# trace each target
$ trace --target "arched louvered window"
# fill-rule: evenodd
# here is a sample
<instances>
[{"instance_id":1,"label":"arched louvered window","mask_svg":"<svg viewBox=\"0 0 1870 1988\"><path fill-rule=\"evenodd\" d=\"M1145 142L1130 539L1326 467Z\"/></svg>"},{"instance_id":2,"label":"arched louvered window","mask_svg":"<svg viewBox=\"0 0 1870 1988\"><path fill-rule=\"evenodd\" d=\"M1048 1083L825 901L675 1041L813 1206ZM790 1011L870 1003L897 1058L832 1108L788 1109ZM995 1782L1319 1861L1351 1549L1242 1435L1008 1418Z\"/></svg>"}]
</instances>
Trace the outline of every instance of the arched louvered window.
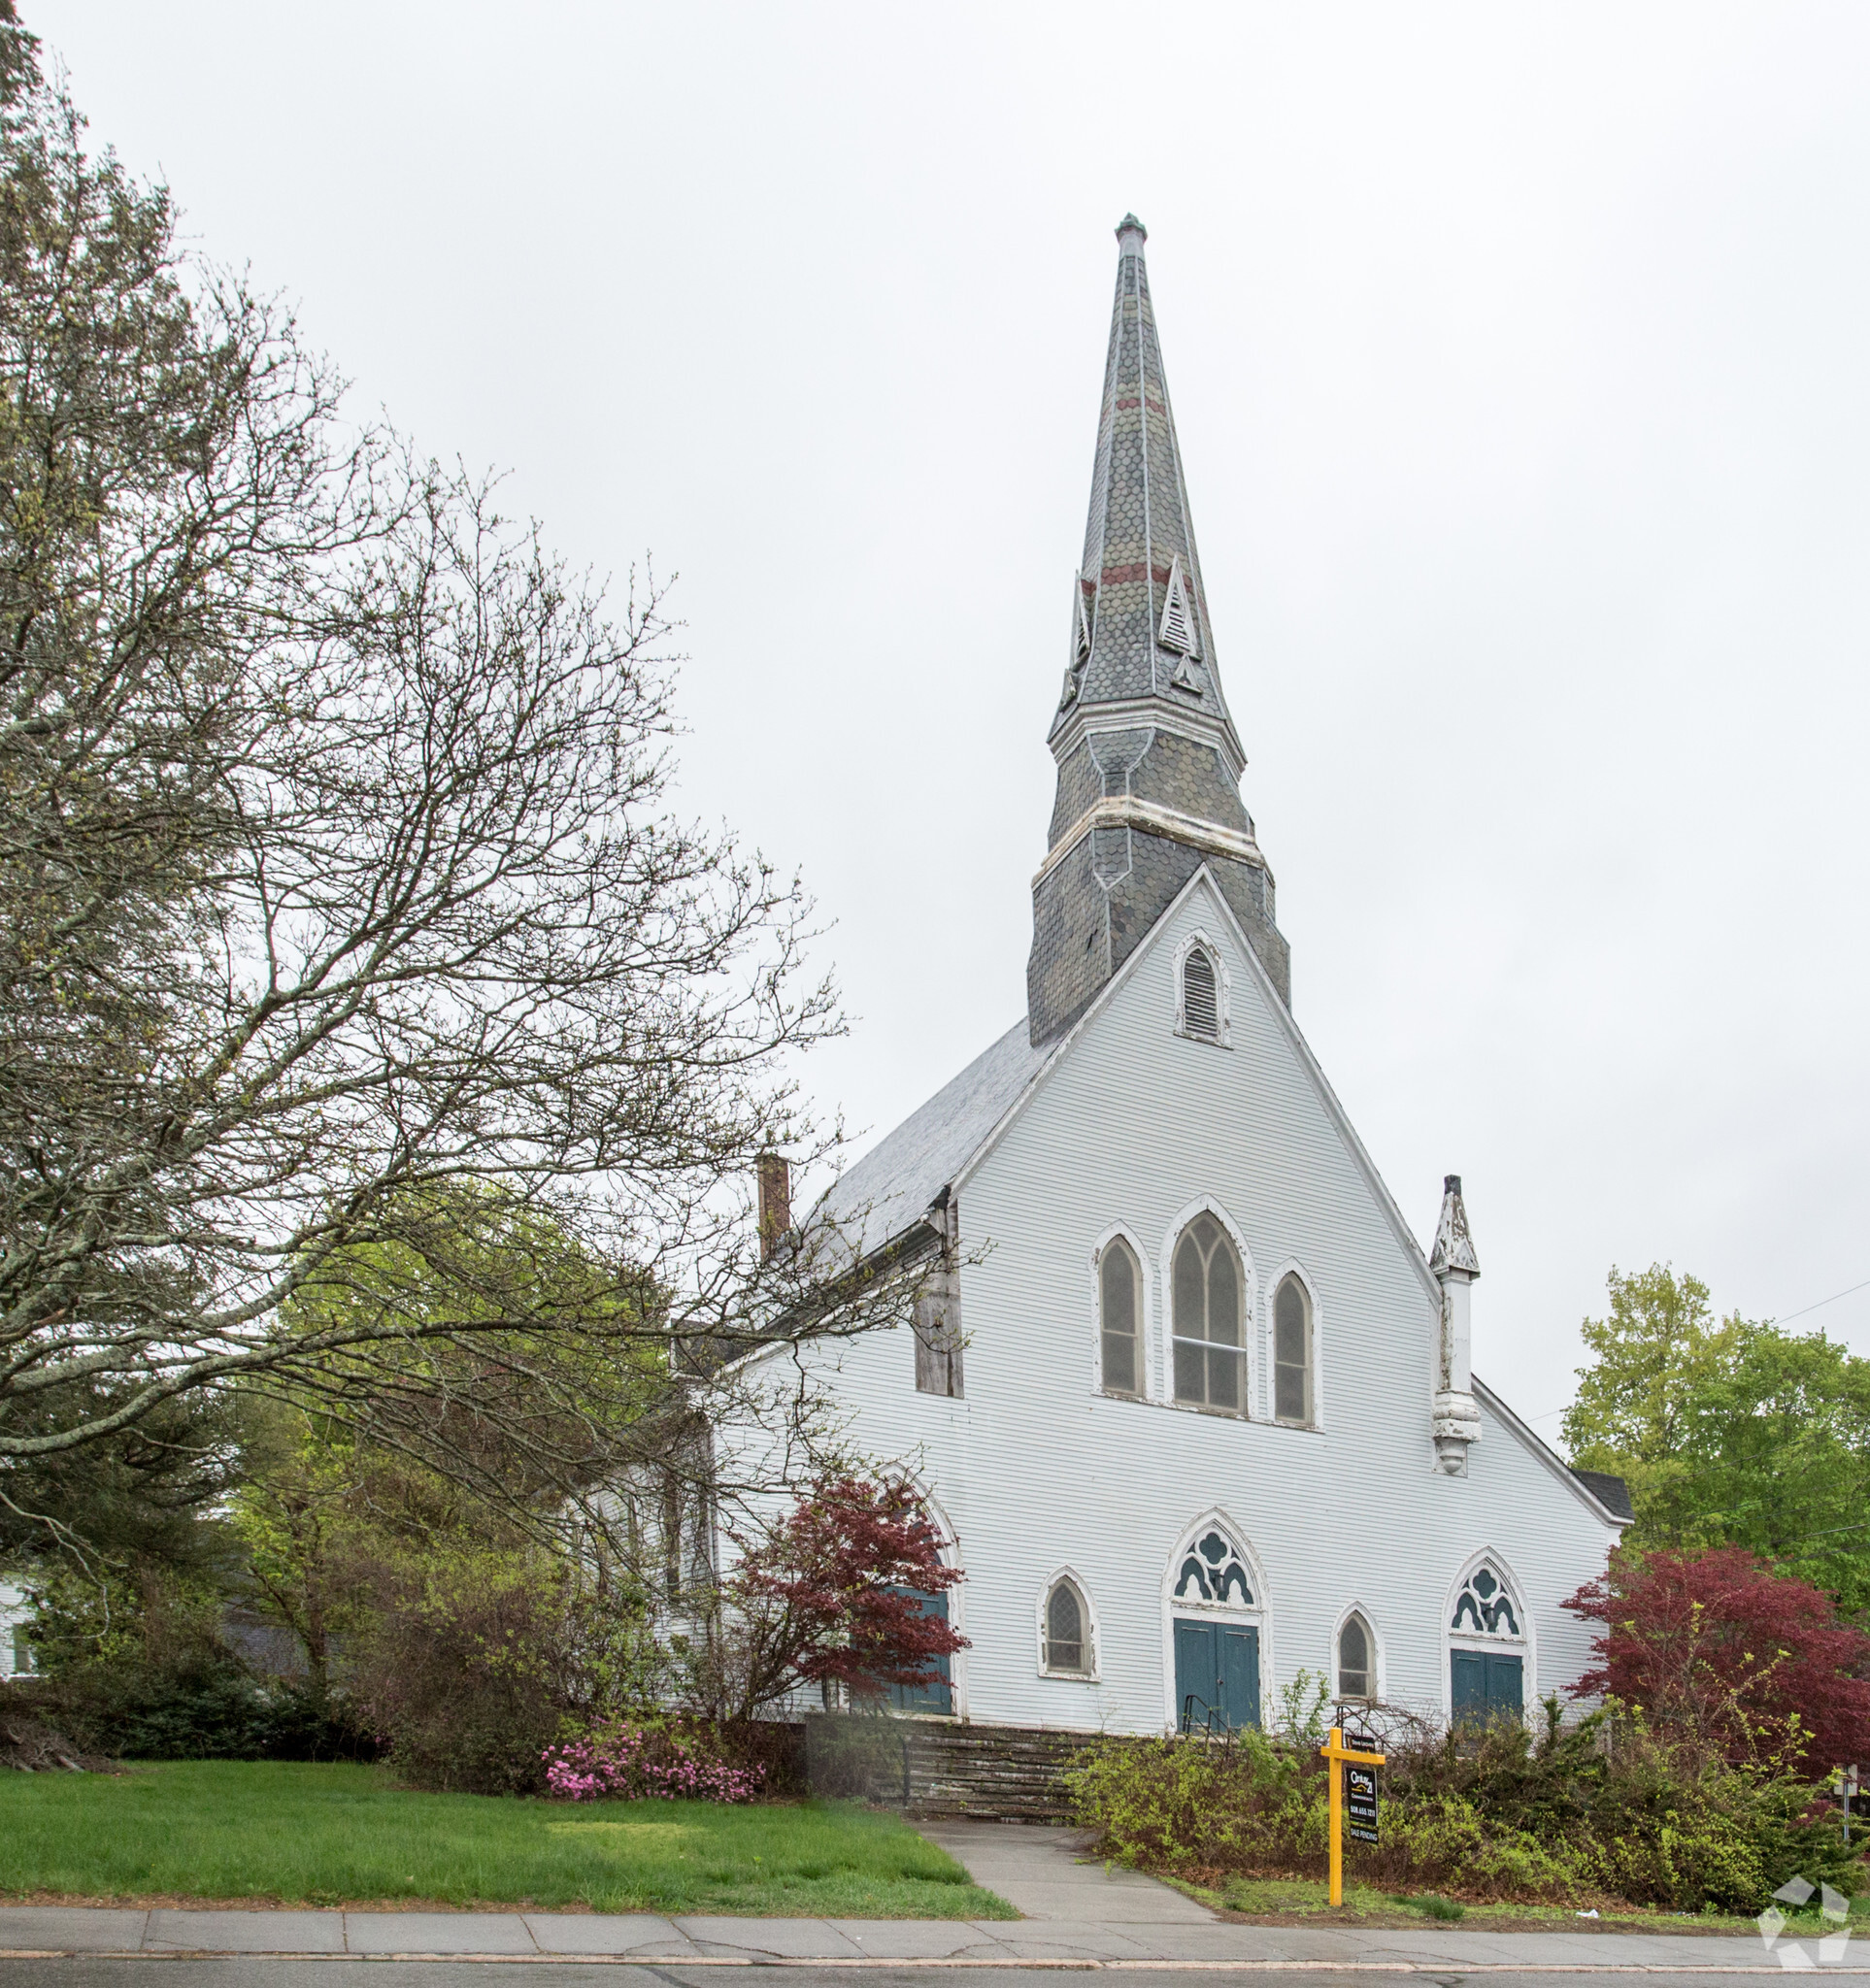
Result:
<instances>
[{"instance_id":1,"label":"arched louvered window","mask_svg":"<svg viewBox=\"0 0 1870 1988\"><path fill-rule=\"evenodd\" d=\"M1189 950L1183 964L1182 1010L1183 1027L1189 1036L1217 1043L1219 1038L1219 988L1214 959L1204 947L1196 945Z\"/></svg>"},{"instance_id":2,"label":"arched louvered window","mask_svg":"<svg viewBox=\"0 0 1870 1988\"><path fill-rule=\"evenodd\" d=\"M1246 1411L1242 1310L1243 1272L1229 1238L1211 1214L1202 1213L1183 1233L1174 1252L1172 1278L1175 1398L1178 1402L1238 1412Z\"/></svg>"},{"instance_id":3,"label":"arched louvered window","mask_svg":"<svg viewBox=\"0 0 1870 1988\"><path fill-rule=\"evenodd\" d=\"M1313 1420L1313 1348L1312 1307L1303 1282L1295 1276L1287 1276L1279 1286L1274 1299L1274 1399L1276 1419L1302 1427Z\"/></svg>"},{"instance_id":4,"label":"arched louvered window","mask_svg":"<svg viewBox=\"0 0 1870 1988\"><path fill-rule=\"evenodd\" d=\"M1375 1697L1374 1639L1368 1625L1359 1614L1352 1613L1344 1623L1339 1633L1337 1658L1337 1695L1340 1700L1367 1700Z\"/></svg>"},{"instance_id":5,"label":"arched louvered window","mask_svg":"<svg viewBox=\"0 0 1870 1988\"><path fill-rule=\"evenodd\" d=\"M1099 1261L1101 1385L1106 1392L1132 1397L1140 1395L1142 1367L1140 1346L1141 1275L1136 1255L1120 1236L1105 1245Z\"/></svg>"},{"instance_id":6,"label":"arched louvered window","mask_svg":"<svg viewBox=\"0 0 1870 1988\"><path fill-rule=\"evenodd\" d=\"M1044 1668L1051 1672L1074 1674L1087 1673L1091 1667L1086 1607L1082 1595L1070 1578L1061 1578L1053 1584L1047 1598L1045 1613Z\"/></svg>"}]
</instances>

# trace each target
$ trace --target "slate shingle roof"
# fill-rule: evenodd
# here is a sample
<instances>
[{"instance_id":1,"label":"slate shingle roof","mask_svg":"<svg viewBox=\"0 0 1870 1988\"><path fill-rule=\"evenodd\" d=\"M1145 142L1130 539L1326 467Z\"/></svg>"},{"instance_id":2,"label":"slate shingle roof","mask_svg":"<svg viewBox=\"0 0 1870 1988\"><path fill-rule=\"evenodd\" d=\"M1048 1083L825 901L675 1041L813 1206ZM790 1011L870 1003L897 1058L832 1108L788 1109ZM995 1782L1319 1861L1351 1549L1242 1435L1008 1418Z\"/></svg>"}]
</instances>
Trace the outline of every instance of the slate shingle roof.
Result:
<instances>
[{"instance_id":1,"label":"slate shingle roof","mask_svg":"<svg viewBox=\"0 0 1870 1988\"><path fill-rule=\"evenodd\" d=\"M1598 1500L1606 1508L1620 1518L1633 1519L1633 1507L1625 1480L1618 1475L1572 1467L1572 1473Z\"/></svg>"},{"instance_id":2,"label":"slate shingle roof","mask_svg":"<svg viewBox=\"0 0 1870 1988\"><path fill-rule=\"evenodd\" d=\"M1130 215L1119 227L1119 257L1081 577L1071 632L1076 659L1081 612L1088 612L1091 653L1077 669L1077 693L1062 706L1053 735L1075 708L1155 696L1184 711L1199 711L1233 731L1216 667L1214 639L1145 264L1146 229ZM1157 645L1172 571L1178 561L1197 632L1196 654L1185 663Z\"/></svg>"},{"instance_id":3,"label":"slate shingle roof","mask_svg":"<svg viewBox=\"0 0 1870 1988\"><path fill-rule=\"evenodd\" d=\"M1031 1081L1047 1057L1031 1044L1025 1017L840 1176L826 1192L819 1209L843 1227L846 1241L861 1259L916 1226Z\"/></svg>"}]
</instances>

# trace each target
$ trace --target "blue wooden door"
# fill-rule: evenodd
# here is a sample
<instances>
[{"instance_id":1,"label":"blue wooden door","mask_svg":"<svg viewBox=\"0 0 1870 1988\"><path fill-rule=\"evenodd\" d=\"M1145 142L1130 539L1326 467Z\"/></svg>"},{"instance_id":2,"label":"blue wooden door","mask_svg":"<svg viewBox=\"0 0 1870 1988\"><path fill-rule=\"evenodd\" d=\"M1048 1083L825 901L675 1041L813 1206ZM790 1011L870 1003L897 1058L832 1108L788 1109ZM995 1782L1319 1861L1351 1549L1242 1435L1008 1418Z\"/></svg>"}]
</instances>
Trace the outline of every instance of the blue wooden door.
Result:
<instances>
[{"instance_id":1,"label":"blue wooden door","mask_svg":"<svg viewBox=\"0 0 1870 1988\"><path fill-rule=\"evenodd\" d=\"M943 1654L926 1660L924 1681L915 1685L894 1685L889 1688L890 1703L901 1710L952 1714L953 1708L950 1656ZM920 1606L921 1612L945 1622L949 1620L949 1599L946 1592L934 1594L907 1590Z\"/></svg>"},{"instance_id":2,"label":"blue wooden door","mask_svg":"<svg viewBox=\"0 0 1870 1988\"><path fill-rule=\"evenodd\" d=\"M1174 1627L1177 1722L1197 1731L1209 1728L1211 1710L1216 1716L1214 1723L1234 1727L1259 1724L1260 1708L1257 1629L1252 1626L1175 1618Z\"/></svg>"},{"instance_id":3,"label":"blue wooden door","mask_svg":"<svg viewBox=\"0 0 1870 1988\"><path fill-rule=\"evenodd\" d=\"M1486 1723L1504 1716L1523 1717L1523 1665L1520 1656L1458 1649L1451 1652L1452 1711L1455 1722Z\"/></svg>"}]
</instances>

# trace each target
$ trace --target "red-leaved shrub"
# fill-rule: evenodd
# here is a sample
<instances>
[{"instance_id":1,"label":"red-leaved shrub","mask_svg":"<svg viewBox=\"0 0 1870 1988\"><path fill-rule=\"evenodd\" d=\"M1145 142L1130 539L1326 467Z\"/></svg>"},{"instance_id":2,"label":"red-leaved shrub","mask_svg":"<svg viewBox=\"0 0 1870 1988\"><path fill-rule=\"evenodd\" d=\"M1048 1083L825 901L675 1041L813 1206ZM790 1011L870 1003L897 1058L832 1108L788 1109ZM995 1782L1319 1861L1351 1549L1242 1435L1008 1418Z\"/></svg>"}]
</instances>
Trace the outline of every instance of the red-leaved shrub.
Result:
<instances>
[{"instance_id":1,"label":"red-leaved shrub","mask_svg":"<svg viewBox=\"0 0 1870 1988\"><path fill-rule=\"evenodd\" d=\"M893 1686L927 1682L936 1661L968 1645L944 1618L924 1611L922 1597L944 1593L964 1576L942 1561L942 1534L914 1486L903 1478L871 1479L847 1474L820 1477L770 1533L740 1542L743 1554L724 1583L735 1625L730 1639L731 1674L710 1694L724 1709L748 1716L800 1683L839 1683L858 1704L875 1704Z\"/></svg>"},{"instance_id":2,"label":"red-leaved shrub","mask_svg":"<svg viewBox=\"0 0 1870 1988\"><path fill-rule=\"evenodd\" d=\"M1830 1597L1804 1582L1775 1573L1748 1550L1730 1546L1693 1554L1617 1551L1604 1577L1586 1585L1563 1606L1603 1628L1591 1645L1599 1662L1571 1688L1576 1697L1611 1695L1641 1712L1652 1728L1741 1766L1779 1764L1816 1776L1840 1764L1870 1761L1870 1636L1839 1620Z\"/></svg>"}]
</instances>

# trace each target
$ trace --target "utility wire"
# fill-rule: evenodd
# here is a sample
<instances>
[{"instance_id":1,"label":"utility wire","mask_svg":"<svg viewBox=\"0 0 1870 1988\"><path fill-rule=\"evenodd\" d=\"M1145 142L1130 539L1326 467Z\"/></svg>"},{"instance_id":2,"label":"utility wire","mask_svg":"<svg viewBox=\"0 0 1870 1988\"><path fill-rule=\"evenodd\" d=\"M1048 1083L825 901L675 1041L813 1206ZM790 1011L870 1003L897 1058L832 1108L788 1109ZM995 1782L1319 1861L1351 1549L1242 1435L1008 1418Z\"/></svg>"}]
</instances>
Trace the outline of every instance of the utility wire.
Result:
<instances>
[{"instance_id":1,"label":"utility wire","mask_svg":"<svg viewBox=\"0 0 1870 1988\"><path fill-rule=\"evenodd\" d=\"M1856 1292L1870 1287L1870 1278L1857 1284L1791 1313L1773 1319L1774 1324L1782 1324L1791 1319L1800 1317Z\"/></svg>"},{"instance_id":2,"label":"utility wire","mask_svg":"<svg viewBox=\"0 0 1870 1988\"><path fill-rule=\"evenodd\" d=\"M1773 1325L1780 1325L1807 1314L1864 1289L1870 1289L1870 1278L1790 1313L1774 1316L1770 1321ZM1521 1418L1530 1424L1566 1412L1563 1407Z\"/></svg>"}]
</instances>

